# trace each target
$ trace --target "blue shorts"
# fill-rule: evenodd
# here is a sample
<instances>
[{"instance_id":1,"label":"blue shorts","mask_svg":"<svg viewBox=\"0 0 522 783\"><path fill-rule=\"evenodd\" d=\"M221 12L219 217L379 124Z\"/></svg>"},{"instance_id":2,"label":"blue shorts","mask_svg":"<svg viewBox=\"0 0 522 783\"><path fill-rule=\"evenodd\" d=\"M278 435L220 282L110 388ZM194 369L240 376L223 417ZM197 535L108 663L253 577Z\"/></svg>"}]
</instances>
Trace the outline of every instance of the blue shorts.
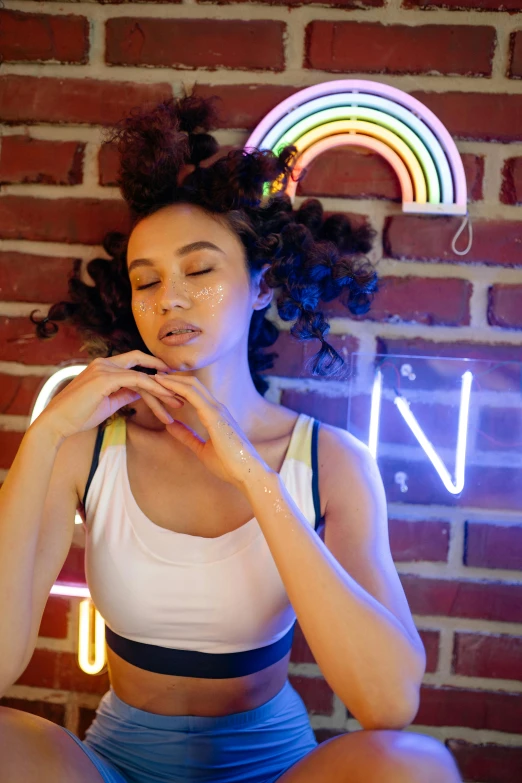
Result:
<instances>
[{"instance_id":1,"label":"blue shorts","mask_svg":"<svg viewBox=\"0 0 522 783\"><path fill-rule=\"evenodd\" d=\"M83 741L66 729L92 761L106 783L183 783L187 780L262 783L273 783L294 764L318 745L303 701L287 679L282 689L266 703L251 710L218 717L157 715L130 706L117 697L112 688L101 699L94 720L87 730Z\"/></svg>"}]
</instances>

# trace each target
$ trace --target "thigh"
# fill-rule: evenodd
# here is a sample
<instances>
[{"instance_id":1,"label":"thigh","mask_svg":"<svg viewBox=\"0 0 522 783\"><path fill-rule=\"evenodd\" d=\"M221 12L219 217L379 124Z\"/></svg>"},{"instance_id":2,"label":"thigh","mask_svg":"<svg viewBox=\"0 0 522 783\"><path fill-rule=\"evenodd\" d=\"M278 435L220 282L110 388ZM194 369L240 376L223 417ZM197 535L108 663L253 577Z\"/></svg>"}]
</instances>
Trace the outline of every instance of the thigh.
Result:
<instances>
[{"instance_id":1,"label":"thigh","mask_svg":"<svg viewBox=\"0 0 522 783\"><path fill-rule=\"evenodd\" d=\"M108 783L109 778L105 777L83 748L80 740L71 736L67 730L41 717L23 711L0 706L0 783L41 783L43 770L45 780L61 781L66 779L68 783ZM114 778L114 783L121 783Z\"/></svg>"},{"instance_id":2,"label":"thigh","mask_svg":"<svg viewBox=\"0 0 522 783\"><path fill-rule=\"evenodd\" d=\"M343 783L446 783L463 783L453 756L441 742L429 736L408 732L389 730L361 730L338 736L324 742L305 756L277 779L277 783Z\"/></svg>"}]
</instances>

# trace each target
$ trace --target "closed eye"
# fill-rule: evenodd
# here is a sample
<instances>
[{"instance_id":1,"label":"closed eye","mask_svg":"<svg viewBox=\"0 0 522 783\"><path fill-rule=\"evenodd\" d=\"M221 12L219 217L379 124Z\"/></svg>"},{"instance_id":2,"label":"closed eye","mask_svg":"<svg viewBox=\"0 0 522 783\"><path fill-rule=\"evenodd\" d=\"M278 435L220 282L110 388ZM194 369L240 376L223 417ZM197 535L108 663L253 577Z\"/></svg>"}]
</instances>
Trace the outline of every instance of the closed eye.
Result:
<instances>
[{"instance_id":1,"label":"closed eye","mask_svg":"<svg viewBox=\"0 0 522 783\"><path fill-rule=\"evenodd\" d=\"M157 284L160 281L157 281L143 286L137 287L136 290L142 290L150 287ZM209 272L213 270L211 269L205 269L187 276L194 276L204 274Z\"/></svg>"}]
</instances>

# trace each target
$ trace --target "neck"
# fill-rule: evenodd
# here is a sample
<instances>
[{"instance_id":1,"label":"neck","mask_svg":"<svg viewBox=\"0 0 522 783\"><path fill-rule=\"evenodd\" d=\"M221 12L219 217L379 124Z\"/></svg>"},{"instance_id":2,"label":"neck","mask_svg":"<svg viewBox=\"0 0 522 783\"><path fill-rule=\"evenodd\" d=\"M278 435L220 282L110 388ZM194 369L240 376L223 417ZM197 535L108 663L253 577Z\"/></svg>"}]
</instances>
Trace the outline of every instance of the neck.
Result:
<instances>
[{"instance_id":1,"label":"neck","mask_svg":"<svg viewBox=\"0 0 522 783\"><path fill-rule=\"evenodd\" d=\"M217 401L224 405L248 437L248 432L258 432L266 418L267 410L273 406L255 388L249 369L246 349L240 353L237 349L229 355L222 357L220 361L195 370L181 370L174 375L195 376ZM199 436L206 440L208 436L208 432L201 422L195 407L186 401L181 408L168 408L173 417L192 429Z\"/></svg>"}]
</instances>

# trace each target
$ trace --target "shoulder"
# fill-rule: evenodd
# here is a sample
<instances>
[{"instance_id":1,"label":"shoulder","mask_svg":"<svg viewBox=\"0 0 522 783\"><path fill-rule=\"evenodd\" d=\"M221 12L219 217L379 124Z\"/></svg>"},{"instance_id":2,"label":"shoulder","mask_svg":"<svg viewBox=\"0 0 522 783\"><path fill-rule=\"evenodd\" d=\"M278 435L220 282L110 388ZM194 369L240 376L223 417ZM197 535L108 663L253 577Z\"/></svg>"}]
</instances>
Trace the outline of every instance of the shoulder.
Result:
<instances>
[{"instance_id":1,"label":"shoulder","mask_svg":"<svg viewBox=\"0 0 522 783\"><path fill-rule=\"evenodd\" d=\"M367 445L343 428L328 424L323 422L319 422L318 436L319 448L323 447L324 458L335 460L336 457L342 456L344 460L350 460L356 465L362 461L373 460L371 453Z\"/></svg>"},{"instance_id":2,"label":"shoulder","mask_svg":"<svg viewBox=\"0 0 522 783\"><path fill-rule=\"evenodd\" d=\"M367 445L346 430L342 428L320 422L318 433L318 462L320 481L322 473L324 479L321 484L325 494L325 507L333 503L334 498L344 497L345 493L343 488L347 488L353 497L357 494L365 494L365 492L380 493L382 483L376 462Z\"/></svg>"}]
</instances>

